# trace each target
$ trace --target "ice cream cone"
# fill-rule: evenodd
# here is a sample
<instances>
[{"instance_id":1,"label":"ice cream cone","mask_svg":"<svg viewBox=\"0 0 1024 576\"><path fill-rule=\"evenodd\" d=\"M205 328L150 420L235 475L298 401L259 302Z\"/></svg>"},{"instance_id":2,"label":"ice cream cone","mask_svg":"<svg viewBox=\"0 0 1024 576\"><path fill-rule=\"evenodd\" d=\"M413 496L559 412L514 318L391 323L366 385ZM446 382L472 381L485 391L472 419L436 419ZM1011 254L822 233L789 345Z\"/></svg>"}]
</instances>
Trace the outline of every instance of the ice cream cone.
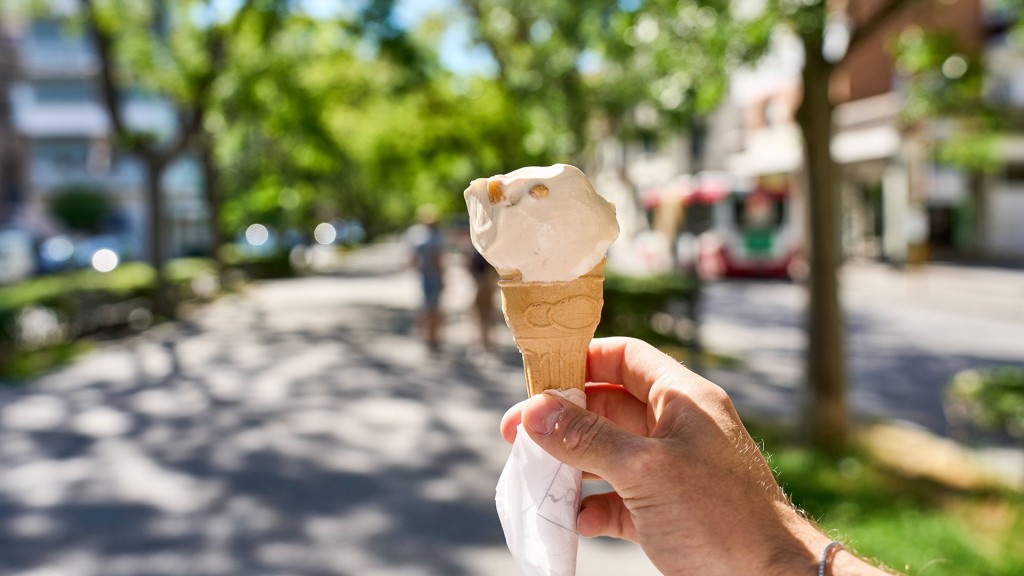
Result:
<instances>
[{"instance_id":1,"label":"ice cream cone","mask_svg":"<svg viewBox=\"0 0 1024 576\"><path fill-rule=\"evenodd\" d=\"M522 355L529 396L550 389L583 389L586 377L586 360L588 347L598 325L603 304L603 275L604 259L588 273L574 280L563 282L523 282L516 273L502 273L499 285L502 295L502 308L507 323Z\"/></svg>"}]
</instances>

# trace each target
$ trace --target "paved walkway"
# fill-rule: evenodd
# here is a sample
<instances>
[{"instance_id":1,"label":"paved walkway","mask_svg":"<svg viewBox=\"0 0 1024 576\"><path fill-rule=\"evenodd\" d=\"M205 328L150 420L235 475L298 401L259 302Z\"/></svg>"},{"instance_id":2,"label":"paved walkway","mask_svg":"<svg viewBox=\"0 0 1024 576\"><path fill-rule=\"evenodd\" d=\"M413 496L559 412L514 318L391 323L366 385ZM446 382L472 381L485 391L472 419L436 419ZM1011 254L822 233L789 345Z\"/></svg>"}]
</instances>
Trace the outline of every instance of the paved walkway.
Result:
<instances>
[{"instance_id":1,"label":"paved walkway","mask_svg":"<svg viewBox=\"0 0 1024 576\"><path fill-rule=\"evenodd\" d=\"M195 311L189 320L106 346L25 388L0 388L0 573L37 576L202 575L511 576L518 573L508 555L493 506L493 488L509 449L496 433L501 413L525 394L518 356L506 332L496 358L474 353L471 325L461 302L469 302L467 277L454 269L446 302L451 320L448 350L439 358L428 357L415 338L416 280L410 272L394 268L402 259L393 245L362 253L328 276L263 283ZM600 539L581 544L580 575L656 575L637 546Z\"/></svg>"},{"instance_id":2,"label":"paved walkway","mask_svg":"<svg viewBox=\"0 0 1024 576\"><path fill-rule=\"evenodd\" d=\"M0 388L0 573L36 576L203 575L464 575L511 576L517 573L507 553L493 507L493 487L508 450L495 430L501 413L524 395L519 359L507 331L500 329L501 349L494 357L478 353L467 308L470 283L462 270L453 268L444 302L449 320L446 351L439 359L428 356L416 340L416 278L403 268L400 248L391 244L357 254L326 276L263 283L195 311L186 322L158 328L140 336L106 344L74 364L21 388ZM897 274L881 266L850 266L843 280L850 327L852 396L862 417L896 418L942 433L941 389L954 371L971 366L1024 361L1024 275L1007 271L933 267L918 275ZM711 377L729 390L744 413L790 418L796 414L803 353L802 290L784 282L723 282L707 290L704 336L709 348L741 357L746 371L710 371ZM582 542L579 575L656 575L636 546L600 539Z\"/></svg>"}]
</instances>

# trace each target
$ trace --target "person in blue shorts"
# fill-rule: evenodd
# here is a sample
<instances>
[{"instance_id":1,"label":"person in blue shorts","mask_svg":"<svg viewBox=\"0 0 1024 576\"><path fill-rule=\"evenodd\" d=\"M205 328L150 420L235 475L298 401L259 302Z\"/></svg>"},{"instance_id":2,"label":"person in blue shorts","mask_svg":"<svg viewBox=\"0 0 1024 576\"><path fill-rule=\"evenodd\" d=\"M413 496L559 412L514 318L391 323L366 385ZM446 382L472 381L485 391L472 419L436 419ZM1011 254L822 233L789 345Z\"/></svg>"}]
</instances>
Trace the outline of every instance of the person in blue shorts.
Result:
<instances>
[{"instance_id":1,"label":"person in blue shorts","mask_svg":"<svg viewBox=\"0 0 1024 576\"><path fill-rule=\"evenodd\" d=\"M418 223L407 232L406 239L412 250L411 263L420 273L423 297L422 322L424 339L431 352L440 351L442 318L440 307L441 295L444 287L443 272L443 252L444 244L438 220L438 212L433 206L424 205L417 211Z\"/></svg>"}]
</instances>

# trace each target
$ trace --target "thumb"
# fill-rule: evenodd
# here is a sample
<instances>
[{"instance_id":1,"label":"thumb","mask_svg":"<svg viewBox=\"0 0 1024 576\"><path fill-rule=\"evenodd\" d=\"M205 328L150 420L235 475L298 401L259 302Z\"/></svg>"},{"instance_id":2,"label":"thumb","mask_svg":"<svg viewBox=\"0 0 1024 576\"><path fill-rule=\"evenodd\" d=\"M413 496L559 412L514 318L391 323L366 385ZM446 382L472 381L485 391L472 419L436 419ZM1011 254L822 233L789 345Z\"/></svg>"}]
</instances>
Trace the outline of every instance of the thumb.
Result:
<instances>
[{"instance_id":1,"label":"thumb","mask_svg":"<svg viewBox=\"0 0 1024 576\"><path fill-rule=\"evenodd\" d=\"M630 454L630 446L640 439L626 432L605 418L578 406L571 401L552 393L535 394L523 405L522 418L524 428L532 439L544 450L563 463L593 473L614 484L617 470L622 470L623 459Z\"/></svg>"}]
</instances>

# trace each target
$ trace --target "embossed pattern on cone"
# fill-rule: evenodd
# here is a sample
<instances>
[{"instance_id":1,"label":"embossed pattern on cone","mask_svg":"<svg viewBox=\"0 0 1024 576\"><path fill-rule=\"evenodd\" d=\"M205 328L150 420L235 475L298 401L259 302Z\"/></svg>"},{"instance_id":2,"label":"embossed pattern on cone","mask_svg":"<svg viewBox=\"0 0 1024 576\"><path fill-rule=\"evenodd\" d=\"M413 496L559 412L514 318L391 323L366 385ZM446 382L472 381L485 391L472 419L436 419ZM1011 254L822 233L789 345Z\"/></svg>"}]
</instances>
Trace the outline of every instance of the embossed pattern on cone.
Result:
<instances>
[{"instance_id":1,"label":"embossed pattern on cone","mask_svg":"<svg viewBox=\"0 0 1024 576\"><path fill-rule=\"evenodd\" d=\"M585 275L569 282L523 282L513 275L503 275L498 284L502 294L502 307L505 319L522 354L529 396L540 393L547 389L584 389L587 351L600 319L603 302L603 274L604 260Z\"/></svg>"}]
</instances>

